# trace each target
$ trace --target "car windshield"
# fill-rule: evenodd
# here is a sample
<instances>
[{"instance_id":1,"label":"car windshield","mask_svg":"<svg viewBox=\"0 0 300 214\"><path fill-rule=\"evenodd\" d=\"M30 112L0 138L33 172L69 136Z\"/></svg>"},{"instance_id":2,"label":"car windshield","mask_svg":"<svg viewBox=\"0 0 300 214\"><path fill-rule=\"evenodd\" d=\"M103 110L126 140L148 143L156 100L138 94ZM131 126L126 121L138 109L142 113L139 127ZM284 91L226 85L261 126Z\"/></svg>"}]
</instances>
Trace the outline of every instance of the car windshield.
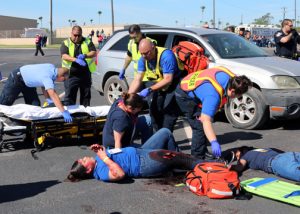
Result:
<instances>
[{"instance_id":1,"label":"car windshield","mask_svg":"<svg viewBox=\"0 0 300 214\"><path fill-rule=\"evenodd\" d=\"M220 56L222 58L228 59L233 58L240 58L261 57L265 57L270 55L267 53L262 49L251 43L245 39L237 35L224 33L225 34L214 34L202 35L203 39L207 41L215 50Z\"/></svg>"}]
</instances>

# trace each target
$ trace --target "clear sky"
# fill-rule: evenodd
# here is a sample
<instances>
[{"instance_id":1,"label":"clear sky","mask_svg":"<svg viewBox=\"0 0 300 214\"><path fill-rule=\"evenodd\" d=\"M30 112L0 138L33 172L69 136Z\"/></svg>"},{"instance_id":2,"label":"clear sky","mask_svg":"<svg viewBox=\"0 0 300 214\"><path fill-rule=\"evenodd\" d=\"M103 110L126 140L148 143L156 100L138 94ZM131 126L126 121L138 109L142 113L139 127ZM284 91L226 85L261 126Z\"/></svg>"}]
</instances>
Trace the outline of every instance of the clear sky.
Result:
<instances>
[{"instance_id":1,"label":"clear sky","mask_svg":"<svg viewBox=\"0 0 300 214\"><path fill-rule=\"evenodd\" d=\"M120 0L113 0L114 4L115 24L121 24L144 23L167 26L200 25L200 20L207 21L212 20L213 10L213 0ZM283 18L284 8L285 8L285 18L294 18L294 6L295 0L215 0L216 16L216 24L220 19L224 27L226 23L237 25L242 21L245 23L249 23L269 12L274 18L271 23L276 24ZM54 29L58 27L69 26L68 20L76 20L77 24L81 25L85 24L90 25L93 18L93 24L99 24L99 18L98 11L102 12L100 19L100 23L111 24L111 0L52 0L53 4L53 25ZM25 18L36 19L42 16L42 27L49 28L50 8L50 0L1 0L0 15L12 16ZM300 1L297 0L297 19L300 19ZM201 6L206 6L202 14Z\"/></svg>"}]
</instances>

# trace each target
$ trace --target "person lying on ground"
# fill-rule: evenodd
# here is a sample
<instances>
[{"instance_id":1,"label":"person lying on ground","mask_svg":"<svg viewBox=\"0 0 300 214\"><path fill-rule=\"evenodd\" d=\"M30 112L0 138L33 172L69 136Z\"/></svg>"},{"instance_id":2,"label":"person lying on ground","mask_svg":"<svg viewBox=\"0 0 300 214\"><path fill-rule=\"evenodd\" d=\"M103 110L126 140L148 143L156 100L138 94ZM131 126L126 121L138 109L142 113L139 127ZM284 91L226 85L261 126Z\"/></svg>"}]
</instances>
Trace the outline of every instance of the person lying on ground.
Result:
<instances>
[{"instance_id":1,"label":"person lying on ground","mask_svg":"<svg viewBox=\"0 0 300 214\"><path fill-rule=\"evenodd\" d=\"M91 157L85 157L75 161L66 179L72 182L76 182L84 179L93 178L107 182L112 182L119 181L127 177L137 178L140 177L156 177L174 168L190 170L194 168L197 163L204 162L201 160L197 159L190 155L178 152L178 147L171 132L167 128L162 128L157 132L140 148L128 147L120 149L118 153L111 152L105 149L106 148L95 143L89 148L97 154L95 158Z\"/></svg>"},{"instance_id":2,"label":"person lying on ground","mask_svg":"<svg viewBox=\"0 0 300 214\"><path fill-rule=\"evenodd\" d=\"M223 157L227 160L233 160L231 161L237 160L237 165L231 165L231 169L236 171L241 172L249 168L257 170L261 170L265 172L274 174L281 177L295 181L300 181L300 152L286 152L273 148L269 148L261 149L245 146L235 148L225 151Z\"/></svg>"}]
</instances>

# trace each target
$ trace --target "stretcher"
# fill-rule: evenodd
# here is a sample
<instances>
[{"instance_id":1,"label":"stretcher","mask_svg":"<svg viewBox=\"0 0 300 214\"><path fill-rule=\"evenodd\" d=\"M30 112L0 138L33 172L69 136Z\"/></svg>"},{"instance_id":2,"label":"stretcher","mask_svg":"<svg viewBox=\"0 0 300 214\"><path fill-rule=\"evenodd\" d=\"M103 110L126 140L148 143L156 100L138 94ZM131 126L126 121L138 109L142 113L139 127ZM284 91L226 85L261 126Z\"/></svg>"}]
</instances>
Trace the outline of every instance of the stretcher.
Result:
<instances>
[{"instance_id":1,"label":"stretcher","mask_svg":"<svg viewBox=\"0 0 300 214\"><path fill-rule=\"evenodd\" d=\"M4 135L13 136L18 136L25 135L27 139L32 140L33 144L37 151L42 150L45 146L54 141L65 141L78 142L84 139L92 138L98 142L101 141L102 132L110 106L85 107L77 105L66 107L71 114L73 119L73 123L65 123L64 120L59 111L56 107L44 108L23 104L17 104L19 105L9 106L0 105L0 151L5 144Z\"/></svg>"}]
</instances>

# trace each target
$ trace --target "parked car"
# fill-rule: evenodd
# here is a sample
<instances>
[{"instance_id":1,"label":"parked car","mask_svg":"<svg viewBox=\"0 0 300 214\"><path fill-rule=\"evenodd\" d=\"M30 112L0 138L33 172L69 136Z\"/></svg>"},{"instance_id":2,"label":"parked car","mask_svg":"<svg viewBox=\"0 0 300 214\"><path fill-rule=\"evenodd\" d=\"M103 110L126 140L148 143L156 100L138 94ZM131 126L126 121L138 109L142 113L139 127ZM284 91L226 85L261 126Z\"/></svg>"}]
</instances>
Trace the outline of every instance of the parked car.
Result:
<instances>
[{"instance_id":1,"label":"parked car","mask_svg":"<svg viewBox=\"0 0 300 214\"><path fill-rule=\"evenodd\" d=\"M224 108L226 116L230 123L237 128L250 129L257 129L264 125L267 120L271 118L276 119L300 118L300 63L292 60L281 58L267 54L263 49L258 47L233 33L213 29L191 28L146 28L141 30L149 37L156 40L158 46L162 46L170 48L176 45L181 41L191 41L196 43L203 47L205 51L205 55L210 59L209 67L220 66L226 67L236 74L248 76L254 83L253 88L239 99L231 99ZM93 73L93 84L94 88L104 95L108 103L112 103L124 91L128 90L128 85L133 79L133 68L132 63L126 72L126 81L122 81L118 79L119 72L123 65L129 39L128 31L124 30L122 31L117 31L104 46L101 50L98 56L98 60L97 71Z\"/></svg>"}]
</instances>

